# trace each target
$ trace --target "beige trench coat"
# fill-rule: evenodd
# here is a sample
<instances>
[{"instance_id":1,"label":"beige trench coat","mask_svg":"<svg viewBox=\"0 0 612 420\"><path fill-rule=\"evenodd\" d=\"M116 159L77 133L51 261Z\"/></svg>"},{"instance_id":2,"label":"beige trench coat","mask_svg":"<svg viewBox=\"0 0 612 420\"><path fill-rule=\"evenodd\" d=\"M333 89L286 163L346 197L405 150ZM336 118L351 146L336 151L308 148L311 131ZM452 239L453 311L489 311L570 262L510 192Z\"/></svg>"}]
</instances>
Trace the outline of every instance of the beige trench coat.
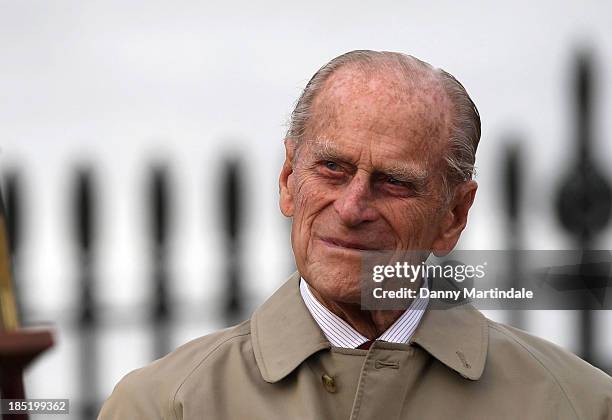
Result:
<instances>
[{"instance_id":1,"label":"beige trench coat","mask_svg":"<svg viewBox=\"0 0 612 420\"><path fill-rule=\"evenodd\" d=\"M102 408L99 419L106 420L283 419L518 419L522 420L567 419L612 419L612 378L557 346L513 328L489 320L472 307L427 311L409 344L375 342L369 350L332 348L305 306L299 292L299 274L295 273L271 298L255 311L251 319L238 325L195 340L148 366L132 372L122 379Z\"/></svg>"}]
</instances>

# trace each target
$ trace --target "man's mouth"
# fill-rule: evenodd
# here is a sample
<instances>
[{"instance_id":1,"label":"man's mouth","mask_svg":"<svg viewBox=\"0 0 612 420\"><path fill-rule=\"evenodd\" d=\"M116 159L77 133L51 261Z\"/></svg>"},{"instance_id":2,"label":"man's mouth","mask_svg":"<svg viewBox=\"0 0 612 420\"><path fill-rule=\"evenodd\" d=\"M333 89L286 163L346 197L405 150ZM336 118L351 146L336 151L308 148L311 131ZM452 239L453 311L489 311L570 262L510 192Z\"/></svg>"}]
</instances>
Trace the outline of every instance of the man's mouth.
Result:
<instances>
[{"instance_id":1,"label":"man's mouth","mask_svg":"<svg viewBox=\"0 0 612 420\"><path fill-rule=\"evenodd\" d=\"M319 239L327 245L333 247L343 248L348 249L360 251L369 251L378 249L379 248L361 241L353 240L342 239L334 237L320 237Z\"/></svg>"}]
</instances>

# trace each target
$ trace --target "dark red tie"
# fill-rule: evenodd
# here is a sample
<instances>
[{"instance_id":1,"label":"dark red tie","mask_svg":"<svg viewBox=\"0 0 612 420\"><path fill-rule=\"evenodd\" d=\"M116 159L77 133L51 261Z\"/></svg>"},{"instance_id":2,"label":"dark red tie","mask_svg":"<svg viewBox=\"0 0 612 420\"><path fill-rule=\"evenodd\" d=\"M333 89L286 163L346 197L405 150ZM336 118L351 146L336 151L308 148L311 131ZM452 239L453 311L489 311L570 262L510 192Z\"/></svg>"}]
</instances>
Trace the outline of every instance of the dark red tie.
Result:
<instances>
[{"instance_id":1,"label":"dark red tie","mask_svg":"<svg viewBox=\"0 0 612 420\"><path fill-rule=\"evenodd\" d=\"M366 349L366 350L370 348L370 347L374 341L375 340L369 340L365 342L364 343L357 347L357 349Z\"/></svg>"}]
</instances>

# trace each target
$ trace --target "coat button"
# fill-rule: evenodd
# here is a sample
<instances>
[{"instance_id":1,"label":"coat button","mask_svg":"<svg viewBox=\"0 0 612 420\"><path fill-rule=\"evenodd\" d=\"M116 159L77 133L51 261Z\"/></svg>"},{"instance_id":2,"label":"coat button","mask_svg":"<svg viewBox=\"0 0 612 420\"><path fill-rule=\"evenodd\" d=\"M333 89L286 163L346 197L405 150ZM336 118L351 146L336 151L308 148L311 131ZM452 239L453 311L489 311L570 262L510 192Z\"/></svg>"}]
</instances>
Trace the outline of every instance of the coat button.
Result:
<instances>
[{"instance_id":1,"label":"coat button","mask_svg":"<svg viewBox=\"0 0 612 420\"><path fill-rule=\"evenodd\" d=\"M323 385L326 390L331 393L335 393L336 391L336 386L335 379L331 376L327 374L323 374L321 378L322 380Z\"/></svg>"}]
</instances>

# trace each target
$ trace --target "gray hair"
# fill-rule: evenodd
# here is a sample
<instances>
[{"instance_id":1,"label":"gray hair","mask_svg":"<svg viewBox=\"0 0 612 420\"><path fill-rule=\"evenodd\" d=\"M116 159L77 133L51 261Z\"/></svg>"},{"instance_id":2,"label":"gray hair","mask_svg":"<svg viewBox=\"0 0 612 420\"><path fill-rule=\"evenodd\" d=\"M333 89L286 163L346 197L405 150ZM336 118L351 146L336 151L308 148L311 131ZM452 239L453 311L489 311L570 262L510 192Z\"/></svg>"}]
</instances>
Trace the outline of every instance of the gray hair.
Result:
<instances>
[{"instance_id":1,"label":"gray hair","mask_svg":"<svg viewBox=\"0 0 612 420\"><path fill-rule=\"evenodd\" d=\"M412 85L415 79L414 74L430 74L438 79L450 100L452 104L452 115L450 123L450 136L445 160L448 168L442 177L444 192L447 199L451 199L453 187L462 182L472 179L474 172L475 155L481 134L481 124L478 110L461 83L456 80L452 75L412 56L400 53L383 51L355 50L336 57L319 69L309 81L298 99L290 117L286 138L295 140L299 144L306 131L311 112L312 105L316 96L330 76L337 70L346 65L354 65L363 70L384 69L399 69L405 80L408 84Z\"/></svg>"}]
</instances>

